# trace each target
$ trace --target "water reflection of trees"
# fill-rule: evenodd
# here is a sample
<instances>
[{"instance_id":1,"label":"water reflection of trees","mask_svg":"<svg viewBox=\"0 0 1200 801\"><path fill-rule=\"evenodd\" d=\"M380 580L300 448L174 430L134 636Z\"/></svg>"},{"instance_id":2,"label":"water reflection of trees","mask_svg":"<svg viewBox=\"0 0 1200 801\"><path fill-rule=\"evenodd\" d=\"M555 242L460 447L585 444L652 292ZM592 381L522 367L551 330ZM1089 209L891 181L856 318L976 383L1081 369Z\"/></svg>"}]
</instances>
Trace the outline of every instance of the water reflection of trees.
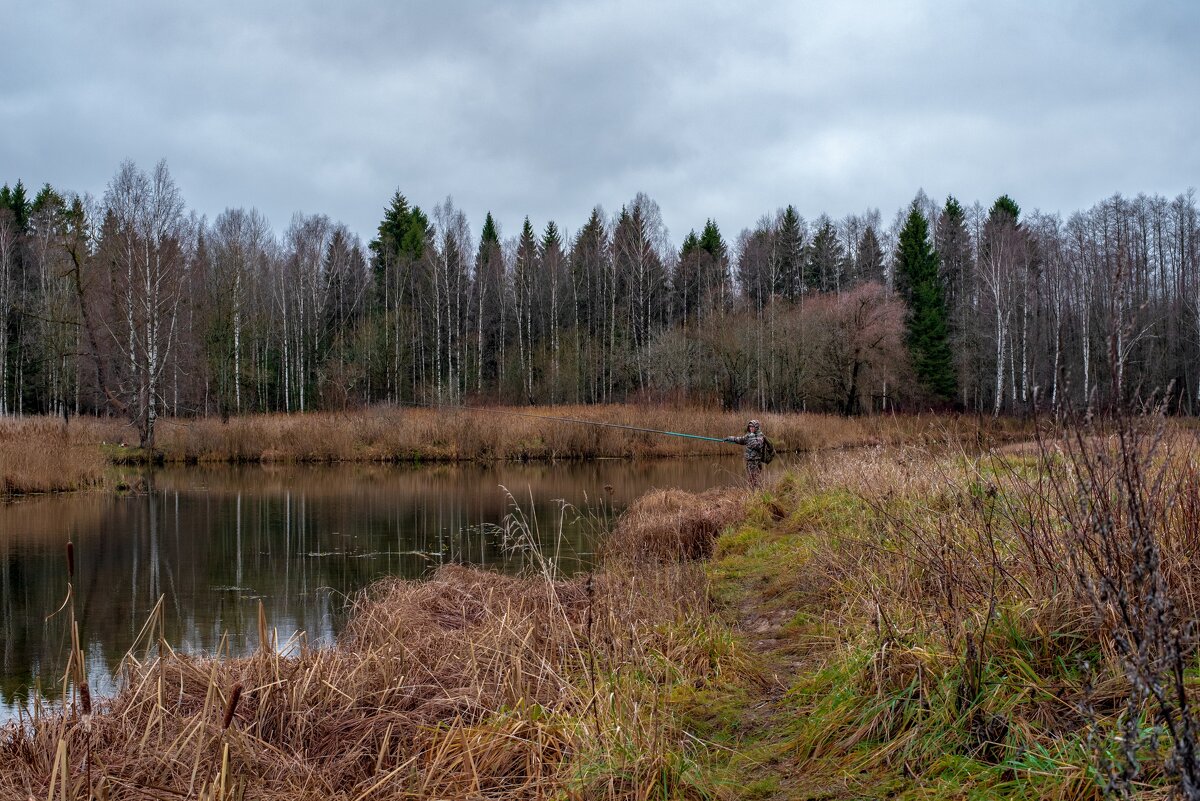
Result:
<instances>
[{"instance_id":1,"label":"water reflection of trees","mask_svg":"<svg viewBox=\"0 0 1200 801\"><path fill-rule=\"evenodd\" d=\"M513 569L518 566L493 529L510 509L503 485L529 510L532 495L533 520L552 550L560 498L601 511L611 501L603 486L613 486L612 503L619 505L651 486L672 485L696 488L727 479L732 470L692 463L601 463L562 465L446 466L418 469L375 466L175 469L156 473L144 494L119 498L99 495L66 496L0 507L0 697L7 708L28 702L28 687L38 678L49 697L64 666L67 638L65 617L46 617L62 603L66 585L63 544L75 540L78 621L94 687L105 688L160 596L164 598L163 634L172 647L191 652L211 652L227 633L231 653L253 649L259 601L283 642L295 631L307 631L310 641L331 641L339 627L343 596L386 574L419 577L447 560ZM568 526L560 550L567 571L587 565L591 549L586 527Z\"/></svg>"}]
</instances>

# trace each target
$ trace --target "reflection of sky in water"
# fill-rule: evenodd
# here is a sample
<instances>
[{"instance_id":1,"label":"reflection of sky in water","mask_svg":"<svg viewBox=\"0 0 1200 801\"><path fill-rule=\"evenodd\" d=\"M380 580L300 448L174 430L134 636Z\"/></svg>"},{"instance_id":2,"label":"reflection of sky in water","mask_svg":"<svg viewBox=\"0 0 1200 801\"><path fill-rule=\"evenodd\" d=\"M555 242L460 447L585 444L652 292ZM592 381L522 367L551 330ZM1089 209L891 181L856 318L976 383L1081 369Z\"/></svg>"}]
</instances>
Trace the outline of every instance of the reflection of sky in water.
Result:
<instances>
[{"instance_id":1,"label":"reflection of sky in water","mask_svg":"<svg viewBox=\"0 0 1200 801\"><path fill-rule=\"evenodd\" d=\"M224 640L230 654L243 654L258 647L258 603L281 644L300 631L314 644L332 643L343 620L345 596L384 576L422 577L445 562L477 564L508 571L519 570L529 556L514 551L502 525L514 502L501 487L507 487L527 518L540 547L566 573L587 569L596 521L652 487L672 486L695 490L740 479L740 459L705 460L623 461L528 465L397 467L351 465L327 467L198 467L160 470L147 494L121 497L90 493L25 499L0 507L0 719L12 717L37 685L48 698L58 695L69 639L65 614L51 616L66 595L65 541L75 541L77 617L92 690L102 695L116 690L114 674L161 596L164 603L162 626L170 647L189 654L213 653ZM578 508L563 512L562 500Z\"/></svg>"}]
</instances>

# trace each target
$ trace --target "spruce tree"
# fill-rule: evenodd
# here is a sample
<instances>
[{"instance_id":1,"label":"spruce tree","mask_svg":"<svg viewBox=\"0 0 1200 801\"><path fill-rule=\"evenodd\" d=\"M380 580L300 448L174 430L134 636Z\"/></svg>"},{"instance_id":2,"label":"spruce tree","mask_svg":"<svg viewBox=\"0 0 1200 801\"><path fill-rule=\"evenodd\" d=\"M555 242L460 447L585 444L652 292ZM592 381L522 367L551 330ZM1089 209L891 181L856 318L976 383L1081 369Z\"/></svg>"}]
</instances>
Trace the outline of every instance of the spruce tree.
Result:
<instances>
[{"instance_id":1,"label":"spruce tree","mask_svg":"<svg viewBox=\"0 0 1200 801\"><path fill-rule=\"evenodd\" d=\"M847 262L844 248L838 237L832 221L827 217L823 217L819 228L808 250L808 261L805 269L806 283L809 289L824 292L840 290L845 281Z\"/></svg>"},{"instance_id":2,"label":"spruce tree","mask_svg":"<svg viewBox=\"0 0 1200 801\"><path fill-rule=\"evenodd\" d=\"M386 264L394 264L404 256L414 262L423 255L429 227L428 219L418 206L410 207L404 195L397 191L394 195L377 230L377 236L368 246L372 254L372 261L377 273L381 275Z\"/></svg>"},{"instance_id":3,"label":"spruce tree","mask_svg":"<svg viewBox=\"0 0 1200 801\"><path fill-rule=\"evenodd\" d=\"M873 226L867 225L859 242L856 255L855 271L859 280L884 282L883 251Z\"/></svg>"},{"instance_id":4,"label":"spruce tree","mask_svg":"<svg viewBox=\"0 0 1200 801\"><path fill-rule=\"evenodd\" d=\"M908 306L907 325L907 341L917 379L930 394L941 400L951 400L955 395L956 385L949 340L944 286L939 271L939 259L930 242L928 223L914 203L900 236L897 263L897 285Z\"/></svg>"},{"instance_id":5,"label":"spruce tree","mask_svg":"<svg viewBox=\"0 0 1200 801\"><path fill-rule=\"evenodd\" d=\"M22 181L18 180L11 191L8 207L13 213L18 229L21 233L28 233L31 210L31 205L27 197L26 191Z\"/></svg>"},{"instance_id":6,"label":"spruce tree","mask_svg":"<svg viewBox=\"0 0 1200 801\"><path fill-rule=\"evenodd\" d=\"M774 266L775 284L772 290L788 300L795 300L802 294L804 287L803 273L804 265L804 237L803 222L792 205L788 205L779 219L777 238L777 245L774 255L775 262Z\"/></svg>"},{"instance_id":7,"label":"spruce tree","mask_svg":"<svg viewBox=\"0 0 1200 801\"><path fill-rule=\"evenodd\" d=\"M699 246L705 255L700 261L700 270L698 276L698 301L703 305L719 304L724 295L724 290L729 282L729 261L728 248L715 221L709 218L699 238Z\"/></svg>"},{"instance_id":8,"label":"spruce tree","mask_svg":"<svg viewBox=\"0 0 1200 801\"><path fill-rule=\"evenodd\" d=\"M1010 219L1014 225L1018 222L1020 214L1020 206L1008 195L1004 194L995 201L989 213L989 219L994 221L1004 216Z\"/></svg>"},{"instance_id":9,"label":"spruce tree","mask_svg":"<svg viewBox=\"0 0 1200 801\"><path fill-rule=\"evenodd\" d=\"M695 320L697 313L700 278L702 249L699 238L693 228L683 240L675 269L671 277L673 294L672 303L672 314L674 319L682 321L685 325Z\"/></svg>"}]
</instances>

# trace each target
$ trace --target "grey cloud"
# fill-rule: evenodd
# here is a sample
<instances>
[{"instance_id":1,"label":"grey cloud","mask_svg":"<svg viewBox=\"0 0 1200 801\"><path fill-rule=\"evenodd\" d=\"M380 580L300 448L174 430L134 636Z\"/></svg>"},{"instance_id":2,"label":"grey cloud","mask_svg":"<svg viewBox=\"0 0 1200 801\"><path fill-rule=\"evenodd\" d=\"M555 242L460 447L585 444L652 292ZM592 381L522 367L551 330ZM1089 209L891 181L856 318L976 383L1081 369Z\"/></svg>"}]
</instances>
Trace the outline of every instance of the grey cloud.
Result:
<instances>
[{"instance_id":1,"label":"grey cloud","mask_svg":"<svg viewBox=\"0 0 1200 801\"><path fill-rule=\"evenodd\" d=\"M1026 207L1069 212L1115 191L1176 193L1197 182L1200 156L1192 143L1200 116L1193 87L1200 63L1189 37L1200 17L1191 3L854 3L551 2L405 4L357 1L339 5L310 2L163 4L127 1L103 4L45 2L6 11L15 44L2 52L6 74L20 77L0 88L0 181L24 180L99 194L123 157L147 166L165 156L192 206L211 217L229 205L257 206L282 230L294 210L328 213L368 238L396 187L425 208L452 194L477 231L488 209L513 233L527 213L539 228L550 218L575 230L598 202L611 211L644 190L659 202L674 240L714 216L730 238L765 212L792 202L808 217L880 207L886 220L922 186L936 199L949 193L986 202L1007 190Z\"/></svg>"}]
</instances>

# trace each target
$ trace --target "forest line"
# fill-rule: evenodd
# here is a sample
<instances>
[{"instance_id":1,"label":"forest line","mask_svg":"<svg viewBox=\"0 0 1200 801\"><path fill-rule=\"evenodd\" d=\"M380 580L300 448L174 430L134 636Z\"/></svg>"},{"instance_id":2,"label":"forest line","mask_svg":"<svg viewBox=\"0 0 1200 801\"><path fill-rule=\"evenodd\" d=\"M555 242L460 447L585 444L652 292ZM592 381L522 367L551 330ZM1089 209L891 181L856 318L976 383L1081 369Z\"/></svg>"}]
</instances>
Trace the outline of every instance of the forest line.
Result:
<instances>
[{"instance_id":1,"label":"forest line","mask_svg":"<svg viewBox=\"0 0 1200 801\"><path fill-rule=\"evenodd\" d=\"M279 235L255 209L229 208L210 221L190 210L164 161L148 172L123 162L99 199L44 185L32 198L21 182L0 189L0 414L115 414L137 423L142 441L153 445L156 418L348 409L374 404L685 402L713 407L844 413L940 408L999 415L1044 408L1101 406L1154 394L1175 412L1192 414L1200 393L1200 227L1194 195L1111 197L1068 215L1025 211L1006 194L988 206L917 196L886 225L879 211L806 221L792 205L767 215L729 241L711 218L674 245L655 201L641 192L611 217L598 207L574 233L552 221L505 238L489 213L478 236L450 198L426 212L395 192L370 243L325 215L296 215Z\"/></svg>"}]
</instances>

